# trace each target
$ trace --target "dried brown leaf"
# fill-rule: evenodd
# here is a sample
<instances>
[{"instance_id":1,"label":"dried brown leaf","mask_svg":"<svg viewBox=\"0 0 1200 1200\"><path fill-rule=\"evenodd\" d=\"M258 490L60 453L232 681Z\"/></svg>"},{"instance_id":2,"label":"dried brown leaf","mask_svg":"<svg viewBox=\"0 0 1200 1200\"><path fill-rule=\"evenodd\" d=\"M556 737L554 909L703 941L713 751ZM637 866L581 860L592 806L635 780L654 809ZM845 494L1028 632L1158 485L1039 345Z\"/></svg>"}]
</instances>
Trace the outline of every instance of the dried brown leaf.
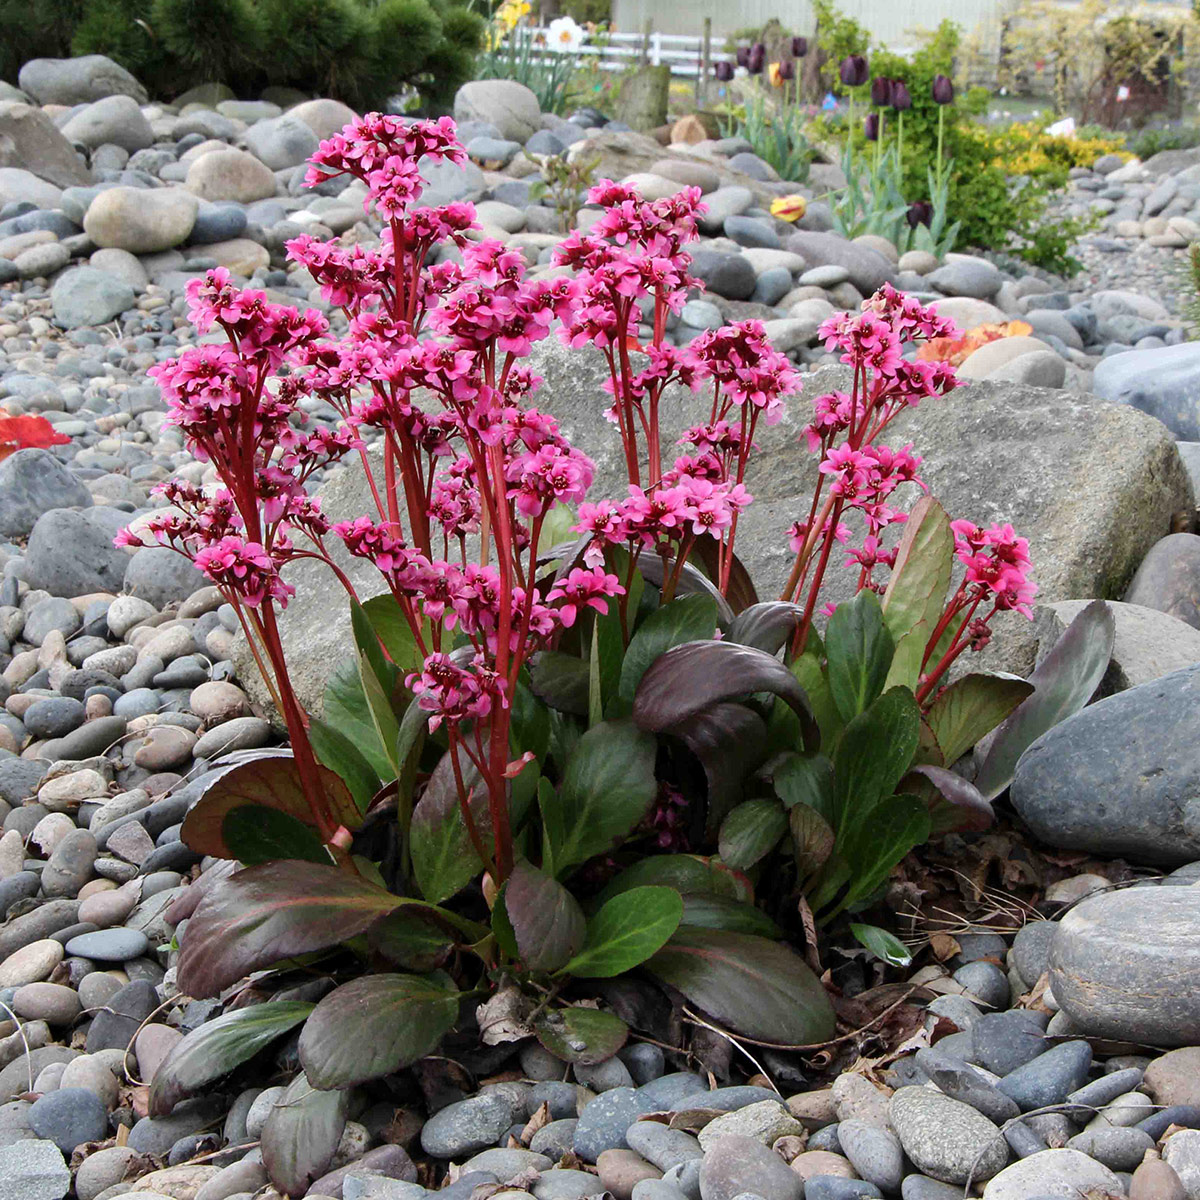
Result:
<instances>
[{"instance_id":1,"label":"dried brown leaf","mask_svg":"<svg viewBox=\"0 0 1200 1200\"><path fill-rule=\"evenodd\" d=\"M524 1146L528 1147L534 1135L551 1121L549 1103L543 1102L529 1119L520 1134L520 1140Z\"/></svg>"},{"instance_id":2,"label":"dried brown leaf","mask_svg":"<svg viewBox=\"0 0 1200 1200\"><path fill-rule=\"evenodd\" d=\"M932 933L930 937L930 946L933 953L939 962L944 962L961 952L962 947L956 938L944 933Z\"/></svg>"}]
</instances>

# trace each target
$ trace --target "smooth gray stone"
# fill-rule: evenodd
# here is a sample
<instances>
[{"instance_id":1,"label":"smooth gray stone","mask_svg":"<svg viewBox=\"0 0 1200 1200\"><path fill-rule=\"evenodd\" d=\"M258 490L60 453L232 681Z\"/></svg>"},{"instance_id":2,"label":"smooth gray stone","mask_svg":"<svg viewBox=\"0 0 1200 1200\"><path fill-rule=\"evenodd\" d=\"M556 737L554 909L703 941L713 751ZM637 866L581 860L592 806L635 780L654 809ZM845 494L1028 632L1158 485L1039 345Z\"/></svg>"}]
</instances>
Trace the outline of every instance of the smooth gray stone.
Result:
<instances>
[{"instance_id":1,"label":"smooth gray stone","mask_svg":"<svg viewBox=\"0 0 1200 1200\"><path fill-rule=\"evenodd\" d=\"M517 1110L511 1097L499 1091L481 1094L447 1106L436 1113L427 1121L421 1132L421 1144L426 1153L438 1158L455 1158L495 1146L500 1137L512 1125Z\"/></svg>"},{"instance_id":2,"label":"smooth gray stone","mask_svg":"<svg viewBox=\"0 0 1200 1200\"><path fill-rule=\"evenodd\" d=\"M839 1138L843 1152L860 1176L890 1193L899 1190L904 1174L903 1154L900 1141L891 1131L863 1120L855 1118L839 1122Z\"/></svg>"},{"instance_id":3,"label":"smooth gray stone","mask_svg":"<svg viewBox=\"0 0 1200 1200\"><path fill-rule=\"evenodd\" d=\"M1024 1064L1033 1060L1046 1049L1045 1030L1048 1019L1046 1015L1023 1010L1013 1010L1004 1013L988 1014L981 1017L970 1030L976 1062L994 1074L1004 1076ZM944 1039L937 1044L944 1049L946 1044Z\"/></svg>"},{"instance_id":4,"label":"smooth gray stone","mask_svg":"<svg viewBox=\"0 0 1200 1200\"><path fill-rule=\"evenodd\" d=\"M1137 349L1118 356L1101 360L1094 371L1092 388L1096 394L1111 402L1130 405L1162 421L1178 439L1189 441L1200 441L1200 347L1193 341L1177 346L1143 350Z\"/></svg>"},{"instance_id":5,"label":"smooth gray stone","mask_svg":"<svg viewBox=\"0 0 1200 1200\"><path fill-rule=\"evenodd\" d=\"M1048 1149L1047 1143L1026 1123L1022 1121L1016 1121L1004 1126L1004 1136L1014 1154L1020 1158L1025 1158Z\"/></svg>"},{"instance_id":6,"label":"smooth gray stone","mask_svg":"<svg viewBox=\"0 0 1200 1200\"><path fill-rule=\"evenodd\" d=\"M948 1096L973 1108L998 1125L1019 1115L1020 1110L1015 1101L988 1082L973 1068L939 1052L935 1047L918 1051L915 1061L934 1083Z\"/></svg>"},{"instance_id":7,"label":"smooth gray stone","mask_svg":"<svg viewBox=\"0 0 1200 1200\"><path fill-rule=\"evenodd\" d=\"M1085 1130L1068 1141L1068 1148L1081 1151L1115 1171L1132 1171L1142 1162L1146 1151L1154 1147L1155 1141L1150 1135L1141 1129L1126 1127L1117 1127L1107 1129Z\"/></svg>"},{"instance_id":8,"label":"smooth gray stone","mask_svg":"<svg viewBox=\"0 0 1200 1200\"><path fill-rule=\"evenodd\" d=\"M1067 1098L1068 1102L1082 1106L1079 1112L1071 1115L1082 1121L1090 1120L1097 1110L1125 1093L1135 1090L1141 1083L1145 1072L1141 1068L1131 1067L1109 1073L1071 1093Z\"/></svg>"},{"instance_id":9,"label":"smooth gray stone","mask_svg":"<svg viewBox=\"0 0 1200 1200\"><path fill-rule=\"evenodd\" d=\"M1073 1041L1059 1044L1002 1078L997 1086L1000 1091L1014 1099L1024 1112L1061 1103L1086 1080L1092 1060L1091 1046L1086 1041Z\"/></svg>"},{"instance_id":10,"label":"smooth gray stone","mask_svg":"<svg viewBox=\"0 0 1200 1200\"><path fill-rule=\"evenodd\" d=\"M1188 533L1169 534L1156 542L1144 558L1125 594L1125 601L1160 611L1187 623L1194 628L1200 629L1200 536Z\"/></svg>"},{"instance_id":11,"label":"smooth gray stone","mask_svg":"<svg viewBox=\"0 0 1200 1200\"><path fill-rule=\"evenodd\" d=\"M925 1174L948 1183L965 1184L970 1180L981 1181L992 1177L1008 1163L1008 1148L996 1125L975 1108L925 1087L906 1087L894 1093L889 1104L889 1119L908 1158Z\"/></svg>"},{"instance_id":12,"label":"smooth gray stone","mask_svg":"<svg viewBox=\"0 0 1200 1200\"><path fill-rule=\"evenodd\" d=\"M600 1094L588 1103L581 1112L575 1134L574 1145L576 1153L587 1162L594 1163L602 1152L609 1149L627 1148L626 1131L642 1114L655 1111L657 1106L637 1090L630 1088L615 1088Z\"/></svg>"},{"instance_id":13,"label":"smooth gray stone","mask_svg":"<svg viewBox=\"0 0 1200 1200\"><path fill-rule=\"evenodd\" d=\"M770 1149L754 1139L738 1136L719 1138L706 1154L700 1169L700 1191L702 1200L735 1200L740 1195L751 1190L757 1195L767 1194L774 1200L803 1200L804 1182Z\"/></svg>"},{"instance_id":14,"label":"smooth gray stone","mask_svg":"<svg viewBox=\"0 0 1200 1200\"><path fill-rule=\"evenodd\" d=\"M1048 968L1050 942L1056 930L1055 922L1038 920L1028 922L1017 933L1013 941L1013 958L1017 972L1028 987L1033 987Z\"/></svg>"},{"instance_id":15,"label":"smooth gray stone","mask_svg":"<svg viewBox=\"0 0 1200 1200\"><path fill-rule=\"evenodd\" d=\"M1200 707L1200 665L1181 670L1093 704L1044 734L1021 756L1011 790L1012 802L1040 840L1050 845L1174 867L1200 858L1200 759L1178 714Z\"/></svg>"},{"instance_id":16,"label":"smooth gray stone","mask_svg":"<svg viewBox=\"0 0 1200 1200\"><path fill-rule=\"evenodd\" d=\"M1092 1035L1169 1047L1195 1044L1200 1017L1200 888L1193 887L1133 888L1096 895L1083 901L1064 916L1051 948L1051 987L1056 999L1076 1029Z\"/></svg>"},{"instance_id":17,"label":"smooth gray stone","mask_svg":"<svg viewBox=\"0 0 1200 1200\"><path fill-rule=\"evenodd\" d=\"M685 1162L703 1158L703 1151L697 1138L684 1130L673 1130L658 1121L636 1121L626 1130L626 1141L629 1147L664 1172Z\"/></svg>"}]
</instances>

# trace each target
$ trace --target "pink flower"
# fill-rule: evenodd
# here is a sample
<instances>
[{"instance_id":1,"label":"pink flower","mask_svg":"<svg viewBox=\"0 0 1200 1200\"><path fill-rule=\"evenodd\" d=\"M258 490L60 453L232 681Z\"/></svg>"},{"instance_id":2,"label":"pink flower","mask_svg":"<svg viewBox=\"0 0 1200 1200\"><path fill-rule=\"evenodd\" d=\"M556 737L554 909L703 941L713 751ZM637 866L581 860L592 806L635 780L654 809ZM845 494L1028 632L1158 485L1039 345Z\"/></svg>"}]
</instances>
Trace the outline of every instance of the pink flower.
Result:
<instances>
[{"instance_id":1,"label":"pink flower","mask_svg":"<svg viewBox=\"0 0 1200 1200\"><path fill-rule=\"evenodd\" d=\"M574 625L581 608L591 608L602 615L608 611L607 598L625 593L616 575L606 573L600 566L589 568L573 568L564 580L559 581L546 596L548 605L561 600L557 608L558 616L563 626L568 628Z\"/></svg>"}]
</instances>

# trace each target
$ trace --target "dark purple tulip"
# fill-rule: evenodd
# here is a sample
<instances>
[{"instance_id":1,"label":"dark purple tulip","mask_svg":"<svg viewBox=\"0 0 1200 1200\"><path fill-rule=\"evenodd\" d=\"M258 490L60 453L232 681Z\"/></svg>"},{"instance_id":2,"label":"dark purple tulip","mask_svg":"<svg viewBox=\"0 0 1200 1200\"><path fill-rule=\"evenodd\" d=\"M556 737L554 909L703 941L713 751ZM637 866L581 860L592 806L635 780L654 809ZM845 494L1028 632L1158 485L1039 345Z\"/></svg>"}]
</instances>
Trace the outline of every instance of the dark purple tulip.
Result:
<instances>
[{"instance_id":1,"label":"dark purple tulip","mask_svg":"<svg viewBox=\"0 0 1200 1200\"><path fill-rule=\"evenodd\" d=\"M891 101L892 107L898 111L906 110L912 108L912 100L911 95L905 83L900 80L893 80L892 85L892 92Z\"/></svg>"},{"instance_id":2,"label":"dark purple tulip","mask_svg":"<svg viewBox=\"0 0 1200 1200\"><path fill-rule=\"evenodd\" d=\"M756 43L750 49L747 67L750 74L754 75L761 74L765 66L766 54L765 46L761 43Z\"/></svg>"},{"instance_id":3,"label":"dark purple tulip","mask_svg":"<svg viewBox=\"0 0 1200 1200\"><path fill-rule=\"evenodd\" d=\"M736 52L736 65L743 68L748 68L750 59L751 47L743 46L738 46Z\"/></svg>"},{"instance_id":4,"label":"dark purple tulip","mask_svg":"<svg viewBox=\"0 0 1200 1200\"><path fill-rule=\"evenodd\" d=\"M785 59L779 63L779 77L781 81L791 81L795 76L795 65L793 60Z\"/></svg>"},{"instance_id":5,"label":"dark purple tulip","mask_svg":"<svg viewBox=\"0 0 1200 1200\"><path fill-rule=\"evenodd\" d=\"M893 82L887 76L880 76L871 81L871 104L880 107L885 107L891 104L893 91Z\"/></svg>"},{"instance_id":6,"label":"dark purple tulip","mask_svg":"<svg viewBox=\"0 0 1200 1200\"><path fill-rule=\"evenodd\" d=\"M714 69L715 78L720 82L726 83L731 81L734 77L734 64L726 60L716 62Z\"/></svg>"},{"instance_id":7,"label":"dark purple tulip","mask_svg":"<svg viewBox=\"0 0 1200 1200\"><path fill-rule=\"evenodd\" d=\"M932 86L932 97L937 104L944 105L952 103L954 99L954 87L952 82L947 76L940 74L935 77Z\"/></svg>"},{"instance_id":8,"label":"dark purple tulip","mask_svg":"<svg viewBox=\"0 0 1200 1200\"><path fill-rule=\"evenodd\" d=\"M864 122L864 133L867 140L871 142L877 142L879 135L879 116L875 113L871 113L866 118Z\"/></svg>"},{"instance_id":9,"label":"dark purple tulip","mask_svg":"<svg viewBox=\"0 0 1200 1200\"><path fill-rule=\"evenodd\" d=\"M800 36L792 38L792 55L796 58L802 58L807 55L808 47L807 38Z\"/></svg>"},{"instance_id":10,"label":"dark purple tulip","mask_svg":"<svg viewBox=\"0 0 1200 1200\"><path fill-rule=\"evenodd\" d=\"M912 229L916 229L918 225L930 226L933 214L932 204L923 201L912 204L909 208L906 215L908 223Z\"/></svg>"},{"instance_id":11,"label":"dark purple tulip","mask_svg":"<svg viewBox=\"0 0 1200 1200\"><path fill-rule=\"evenodd\" d=\"M868 80L869 70L866 58L861 55L852 55L843 59L839 65L839 72L842 83L848 87L860 86Z\"/></svg>"}]
</instances>

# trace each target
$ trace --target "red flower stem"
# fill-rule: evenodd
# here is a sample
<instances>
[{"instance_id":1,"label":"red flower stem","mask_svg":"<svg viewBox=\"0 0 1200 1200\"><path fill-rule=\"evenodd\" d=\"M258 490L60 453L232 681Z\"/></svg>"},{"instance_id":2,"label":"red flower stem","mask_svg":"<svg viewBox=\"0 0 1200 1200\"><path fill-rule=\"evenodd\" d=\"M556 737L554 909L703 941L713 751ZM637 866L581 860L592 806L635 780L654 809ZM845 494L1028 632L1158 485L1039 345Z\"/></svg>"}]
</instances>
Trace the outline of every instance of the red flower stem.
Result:
<instances>
[{"instance_id":1,"label":"red flower stem","mask_svg":"<svg viewBox=\"0 0 1200 1200\"><path fill-rule=\"evenodd\" d=\"M459 745L470 758L470 751L452 724L447 727L449 742L449 753L452 770L455 778L457 796L461 813L474 849L485 869L495 875L495 867L491 855L487 852L478 827L470 808L470 799L473 789L467 790L457 752Z\"/></svg>"}]
</instances>

